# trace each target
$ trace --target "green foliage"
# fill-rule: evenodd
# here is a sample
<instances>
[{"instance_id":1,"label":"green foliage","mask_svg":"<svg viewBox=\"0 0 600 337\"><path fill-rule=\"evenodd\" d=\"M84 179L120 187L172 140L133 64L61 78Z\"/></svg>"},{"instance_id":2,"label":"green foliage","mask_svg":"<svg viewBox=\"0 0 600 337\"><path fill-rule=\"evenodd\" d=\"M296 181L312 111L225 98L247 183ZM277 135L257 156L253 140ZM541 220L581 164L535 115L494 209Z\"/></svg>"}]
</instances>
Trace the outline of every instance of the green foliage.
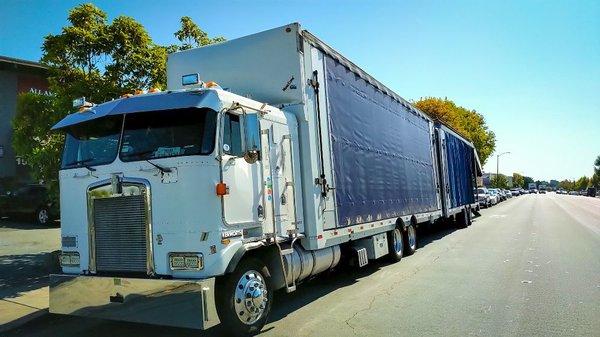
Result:
<instances>
[{"instance_id":1,"label":"green foliage","mask_svg":"<svg viewBox=\"0 0 600 337\"><path fill-rule=\"evenodd\" d=\"M226 38L222 37L209 38L207 33L200 29L198 25L194 23L190 17L186 16L181 18L181 29L174 33L175 37L182 43L178 48L180 50L185 50L193 48L207 45L215 43L224 42Z\"/></svg>"},{"instance_id":2,"label":"green foliage","mask_svg":"<svg viewBox=\"0 0 600 337\"><path fill-rule=\"evenodd\" d=\"M513 173L513 186L516 187L523 187L525 183L525 177L518 173Z\"/></svg>"},{"instance_id":3,"label":"green foliage","mask_svg":"<svg viewBox=\"0 0 600 337\"><path fill-rule=\"evenodd\" d=\"M534 182L533 178L526 176L525 176L523 180L523 185L521 187L525 189L528 189L529 184Z\"/></svg>"},{"instance_id":4,"label":"green foliage","mask_svg":"<svg viewBox=\"0 0 600 337\"><path fill-rule=\"evenodd\" d=\"M50 128L72 110L71 100L84 96L88 101L99 103L110 100L137 89L166 88L166 67L167 53L178 50L176 46L160 46L154 43L145 28L131 17L119 16L109 23L105 12L92 4L81 4L68 11L68 24L56 35L50 34L46 36L42 46L43 54L41 62L49 68L49 89L53 96L47 96L30 93L21 94L18 98L16 115L13 121L14 130L13 146L17 155L25 159L30 167L34 178L48 182L54 194L58 191L57 178L64 134L50 132ZM183 17L182 22L182 29L176 33L177 37L191 46L200 46L225 40L221 37L210 39L189 17Z\"/></svg>"},{"instance_id":5,"label":"green foliage","mask_svg":"<svg viewBox=\"0 0 600 337\"><path fill-rule=\"evenodd\" d=\"M587 176L584 176L580 178L575 182L574 187L575 190L584 190L589 186L590 180Z\"/></svg>"},{"instance_id":6,"label":"green foliage","mask_svg":"<svg viewBox=\"0 0 600 337\"><path fill-rule=\"evenodd\" d=\"M493 188L497 188L508 189L508 181L507 177L501 174L500 175L496 175L492 178L490 183Z\"/></svg>"},{"instance_id":7,"label":"green foliage","mask_svg":"<svg viewBox=\"0 0 600 337\"><path fill-rule=\"evenodd\" d=\"M64 117L65 113L57 113L59 104L59 101L56 96L51 96L34 93L24 93L19 95L17 102L17 111L13 121L13 146L17 154L24 159L31 168L31 173L36 180L41 180L47 183L55 190L57 189L57 183L56 178L59 167L60 157L60 153L64 139L64 135L59 133L54 133L48 132L52 125Z\"/></svg>"},{"instance_id":8,"label":"green foliage","mask_svg":"<svg viewBox=\"0 0 600 337\"><path fill-rule=\"evenodd\" d=\"M595 172L590 180L590 186L597 187L595 188L600 188L600 172Z\"/></svg>"},{"instance_id":9,"label":"green foliage","mask_svg":"<svg viewBox=\"0 0 600 337\"><path fill-rule=\"evenodd\" d=\"M575 189L575 185L573 181L567 179L560 182L559 183L559 188L564 190L571 191Z\"/></svg>"},{"instance_id":10,"label":"green foliage","mask_svg":"<svg viewBox=\"0 0 600 337\"><path fill-rule=\"evenodd\" d=\"M483 166L495 148L495 135L488 127L483 116L475 110L469 110L463 107L457 105L452 101L446 98L427 97L421 99L415 103L415 106L433 118L438 120L456 130L462 135L473 143Z\"/></svg>"}]
</instances>

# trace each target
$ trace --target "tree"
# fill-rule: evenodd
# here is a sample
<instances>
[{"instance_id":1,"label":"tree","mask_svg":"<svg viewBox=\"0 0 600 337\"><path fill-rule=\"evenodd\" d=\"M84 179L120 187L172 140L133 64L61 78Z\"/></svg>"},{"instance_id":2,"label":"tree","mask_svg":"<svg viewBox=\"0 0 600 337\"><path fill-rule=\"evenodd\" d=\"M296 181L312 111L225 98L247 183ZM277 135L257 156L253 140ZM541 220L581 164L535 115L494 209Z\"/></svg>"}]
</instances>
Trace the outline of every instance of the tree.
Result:
<instances>
[{"instance_id":1,"label":"tree","mask_svg":"<svg viewBox=\"0 0 600 337\"><path fill-rule=\"evenodd\" d=\"M596 159L594 163L594 172L599 175L600 175L600 154Z\"/></svg>"},{"instance_id":2,"label":"tree","mask_svg":"<svg viewBox=\"0 0 600 337\"><path fill-rule=\"evenodd\" d=\"M516 187L521 187L523 186L525 181L523 176L521 174L517 173L513 173L513 186Z\"/></svg>"},{"instance_id":3,"label":"tree","mask_svg":"<svg viewBox=\"0 0 600 337\"><path fill-rule=\"evenodd\" d=\"M534 182L533 178L526 176L525 176L523 180L524 180L523 183L522 188L527 189L529 188L529 184Z\"/></svg>"},{"instance_id":4,"label":"tree","mask_svg":"<svg viewBox=\"0 0 600 337\"><path fill-rule=\"evenodd\" d=\"M207 45L215 43L224 42L226 38L222 37L209 38L207 33L200 29L198 25L193 22L189 16L185 16L181 18L181 29L174 33L175 37L182 43L178 48L180 50L185 50L193 48Z\"/></svg>"},{"instance_id":5,"label":"tree","mask_svg":"<svg viewBox=\"0 0 600 337\"><path fill-rule=\"evenodd\" d=\"M589 185L590 179L586 176L584 176L580 178L575 182L574 187L575 190L585 190Z\"/></svg>"},{"instance_id":6,"label":"tree","mask_svg":"<svg viewBox=\"0 0 600 337\"><path fill-rule=\"evenodd\" d=\"M559 187L562 189L569 191L571 191L575 189L574 184L575 186L574 182L567 179L565 180L564 180L559 183Z\"/></svg>"},{"instance_id":7,"label":"tree","mask_svg":"<svg viewBox=\"0 0 600 337\"><path fill-rule=\"evenodd\" d=\"M600 188L600 174L599 172L595 172L590 180L590 186L597 187L595 188Z\"/></svg>"},{"instance_id":8,"label":"tree","mask_svg":"<svg viewBox=\"0 0 600 337\"><path fill-rule=\"evenodd\" d=\"M505 175L499 174L501 175L495 175L491 180L491 186L495 188L499 188L506 189L508 188L508 180Z\"/></svg>"},{"instance_id":9,"label":"tree","mask_svg":"<svg viewBox=\"0 0 600 337\"><path fill-rule=\"evenodd\" d=\"M74 98L84 97L89 101L99 103L113 99L137 89L162 88L166 87L166 61L168 52L176 50L174 46L166 47L155 44L143 26L131 17L119 16L109 23L105 12L92 4L81 4L68 11L68 24L56 35L50 34L46 36L42 48L43 54L41 62L49 68L49 89L51 96L32 93L19 94L14 124L13 146L17 155L25 159L31 169L34 178L46 181L54 192L58 191L57 184L57 177L64 135L50 132L51 127L73 109L71 103ZM190 37L197 46L223 41L221 37L211 39L188 18L182 20L182 38ZM55 192L51 197L57 198Z\"/></svg>"},{"instance_id":10,"label":"tree","mask_svg":"<svg viewBox=\"0 0 600 337\"><path fill-rule=\"evenodd\" d=\"M446 98L425 97L414 103L415 106L436 120L448 125L459 132L461 135L473 143L483 166L495 148L495 135L488 127L483 116L475 110L471 110L457 105L452 101Z\"/></svg>"}]
</instances>

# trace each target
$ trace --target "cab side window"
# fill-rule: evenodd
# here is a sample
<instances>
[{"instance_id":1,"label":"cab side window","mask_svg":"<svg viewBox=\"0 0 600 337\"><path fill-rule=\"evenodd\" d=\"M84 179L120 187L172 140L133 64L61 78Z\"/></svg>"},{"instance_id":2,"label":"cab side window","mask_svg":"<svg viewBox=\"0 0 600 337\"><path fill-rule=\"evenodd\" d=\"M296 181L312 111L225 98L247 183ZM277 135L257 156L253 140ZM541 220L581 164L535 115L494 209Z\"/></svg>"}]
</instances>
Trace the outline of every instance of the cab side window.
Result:
<instances>
[{"instance_id":1,"label":"cab side window","mask_svg":"<svg viewBox=\"0 0 600 337\"><path fill-rule=\"evenodd\" d=\"M241 124L241 116L227 113L224 116L223 141L223 149L224 153L234 156L243 157L243 152L242 140L243 138Z\"/></svg>"}]
</instances>

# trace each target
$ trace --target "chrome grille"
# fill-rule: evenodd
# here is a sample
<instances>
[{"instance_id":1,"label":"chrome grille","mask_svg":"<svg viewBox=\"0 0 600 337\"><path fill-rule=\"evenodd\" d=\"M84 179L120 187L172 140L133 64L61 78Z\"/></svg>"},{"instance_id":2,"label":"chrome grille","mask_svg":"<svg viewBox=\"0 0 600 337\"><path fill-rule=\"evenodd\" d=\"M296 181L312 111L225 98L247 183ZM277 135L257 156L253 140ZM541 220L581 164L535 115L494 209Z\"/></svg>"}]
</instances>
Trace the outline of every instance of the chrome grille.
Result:
<instances>
[{"instance_id":1,"label":"chrome grille","mask_svg":"<svg viewBox=\"0 0 600 337\"><path fill-rule=\"evenodd\" d=\"M147 213L144 195L133 195L117 197L94 199L93 209L94 229L95 233L96 271L114 271L143 272L147 271L147 238L146 233Z\"/></svg>"}]
</instances>

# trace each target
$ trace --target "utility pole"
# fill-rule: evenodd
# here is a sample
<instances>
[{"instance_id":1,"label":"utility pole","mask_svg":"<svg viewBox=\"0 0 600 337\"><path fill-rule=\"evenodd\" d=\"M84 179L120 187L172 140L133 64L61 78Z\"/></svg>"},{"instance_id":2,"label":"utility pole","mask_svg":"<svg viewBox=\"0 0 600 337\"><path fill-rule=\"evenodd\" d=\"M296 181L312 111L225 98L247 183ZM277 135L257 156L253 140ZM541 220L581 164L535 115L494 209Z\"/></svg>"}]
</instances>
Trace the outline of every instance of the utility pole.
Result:
<instances>
[{"instance_id":1,"label":"utility pole","mask_svg":"<svg viewBox=\"0 0 600 337\"><path fill-rule=\"evenodd\" d=\"M500 156L507 154L509 154L512 152L504 152L497 155L497 173L496 180L498 184L499 174L499 160ZM499 187L498 185L497 187Z\"/></svg>"}]
</instances>

